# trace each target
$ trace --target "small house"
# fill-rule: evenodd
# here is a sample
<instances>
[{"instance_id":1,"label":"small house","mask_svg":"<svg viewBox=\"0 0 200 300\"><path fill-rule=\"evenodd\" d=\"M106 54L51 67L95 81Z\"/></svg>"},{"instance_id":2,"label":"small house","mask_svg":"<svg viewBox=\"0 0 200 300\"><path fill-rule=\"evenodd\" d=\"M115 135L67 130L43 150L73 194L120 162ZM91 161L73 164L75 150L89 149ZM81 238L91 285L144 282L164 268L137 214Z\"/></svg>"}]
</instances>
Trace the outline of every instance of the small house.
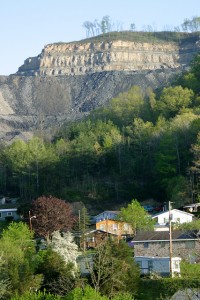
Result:
<instances>
[{"instance_id":1,"label":"small house","mask_svg":"<svg viewBox=\"0 0 200 300\"><path fill-rule=\"evenodd\" d=\"M169 219L172 223L176 223L179 224L191 222L193 219L193 214L183 211L176 209L171 209L173 210L161 212L152 216L152 219L155 220L156 226L165 226L169 224Z\"/></svg>"},{"instance_id":2,"label":"small house","mask_svg":"<svg viewBox=\"0 0 200 300\"><path fill-rule=\"evenodd\" d=\"M0 209L0 221L11 220L19 220L20 218L19 214L17 212L17 208L6 208L4 209Z\"/></svg>"},{"instance_id":3,"label":"small house","mask_svg":"<svg viewBox=\"0 0 200 300\"><path fill-rule=\"evenodd\" d=\"M135 261L138 265L140 269L141 274L144 275L150 275L153 273L155 273L161 276L169 276L170 274L170 257L161 257L141 256L135 256L134 259ZM171 258L172 268L172 276L177 275L175 274L180 274L180 266L181 258L179 257L173 257Z\"/></svg>"},{"instance_id":4,"label":"small house","mask_svg":"<svg viewBox=\"0 0 200 300\"><path fill-rule=\"evenodd\" d=\"M97 229L96 230L92 230L86 233L83 242L83 237L80 245L83 249L83 243L85 243L85 248L88 249L96 248L98 245L107 240L117 240L118 238L117 234L114 234L110 233Z\"/></svg>"}]
</instances>

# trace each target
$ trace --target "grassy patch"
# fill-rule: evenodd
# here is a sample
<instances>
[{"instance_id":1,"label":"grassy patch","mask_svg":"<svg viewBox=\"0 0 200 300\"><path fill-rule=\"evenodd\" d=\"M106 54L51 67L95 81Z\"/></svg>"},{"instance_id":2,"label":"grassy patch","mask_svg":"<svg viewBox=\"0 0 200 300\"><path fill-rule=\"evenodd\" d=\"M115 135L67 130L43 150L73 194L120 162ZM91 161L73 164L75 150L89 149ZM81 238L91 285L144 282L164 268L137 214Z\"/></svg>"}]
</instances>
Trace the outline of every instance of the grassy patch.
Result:
<instances>
[{"instance_id":1,"label":"grassy patch","mask_svg":"<svg viewBox=\"0 0 200 300\"><path fill-rule=\"evenodd\" d=\"M185 42L194 42L199 39L199 32L189 33L181 32L163 31L157 32L153 32L133 31L135 32L129 31L123 31L119 32L115 31L116 32L111 32L92 37L78 41L74 41L70 43L73 43L82 44L90 42L107 42L116 40L129 41L141 42L156 43L163 43L172 42L176 43ZM52 43L57 45L61 44L65 44L65 42L60 42L56 43Z\"/></svg>"}]
</instances>

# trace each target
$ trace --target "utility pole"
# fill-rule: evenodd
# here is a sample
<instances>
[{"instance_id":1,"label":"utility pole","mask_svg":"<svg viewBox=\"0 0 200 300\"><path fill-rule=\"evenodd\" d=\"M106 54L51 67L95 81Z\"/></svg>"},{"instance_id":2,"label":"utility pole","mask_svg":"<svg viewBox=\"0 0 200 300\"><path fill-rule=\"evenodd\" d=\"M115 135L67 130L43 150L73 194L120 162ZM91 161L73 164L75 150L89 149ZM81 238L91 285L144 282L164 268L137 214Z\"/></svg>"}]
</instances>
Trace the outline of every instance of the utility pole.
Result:
<instances>
[{"instance_id":1,"label":"utility pole","mask_svg":"<svg viewBox=\"0 0 200 300\"><path fill-rule=\"evenodd\" d=\"M169 201L169 244L170 260L170 277L172 277L172 236L171 221L172 221L171 218L172 220L171 215L171 203L173 203Z\"/></svg>"},{"instance_id":2,"label":"utility pole","mask_svg":"<svg viewBox=\"0 0 200 300\"><path fill-rule=\"evenodd\" d=\"M35 215L31 216L31 212L29 210L29 226L31 233L32 231L32 219L37 217Z\"/></svg>"}]
</instances>

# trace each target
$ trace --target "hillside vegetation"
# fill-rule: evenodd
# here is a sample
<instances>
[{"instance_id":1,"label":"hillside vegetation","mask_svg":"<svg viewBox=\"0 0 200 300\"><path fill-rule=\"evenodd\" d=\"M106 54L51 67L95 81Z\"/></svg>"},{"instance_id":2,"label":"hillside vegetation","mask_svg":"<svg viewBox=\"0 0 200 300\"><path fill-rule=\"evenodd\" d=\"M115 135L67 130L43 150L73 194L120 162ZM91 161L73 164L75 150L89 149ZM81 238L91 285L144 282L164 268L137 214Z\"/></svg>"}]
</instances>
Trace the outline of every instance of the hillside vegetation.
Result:
<instances>
[{"instance_id":1,"label":"hillside vegetation","mask_svg":"<svg viewBox=\"0 0 200 300\"><path fill-rule=\"evenodd\" d=\"M42 133L26 143L19 140L8 146L2 145L0 152L0 188L3 195L15 195L24 200L29 201L41 195L53 195L71 202L78 201L84 202L91 210L96 212L101 209L115 208L135 197L140 201L151 199L161 202L169 200L174 202L175 207L197 200L199 192L198 187L200 146L200 137L199 133L200 123L200 55L197 55L191 65L191 71L176 79L174 84L156 92L149 88L145 90L137 86L133 86L129 91L119 94L116 98L112 99L107 107L96 110L82 121L67 124L58 131L52 141L47 141Z\"/></svg>"},{"instance_id":2,"label":"hillside vegetation","mask_svg":"<svg viewBox=\"0 0 200 300\"><path fill-rule=\"evenodd\" d=\"M102 34L82 40L81 42L100 42L114 40L120 40L140 42L156 42L160 43L163 42L173 42L177 43L182 42L195 41L199 39L199 32L187 33L187 32L165 31L157 31L159 32L153 31L148 32L142 31L113 31L115 32L110 32Z\"/></svg>"}]
</instances>

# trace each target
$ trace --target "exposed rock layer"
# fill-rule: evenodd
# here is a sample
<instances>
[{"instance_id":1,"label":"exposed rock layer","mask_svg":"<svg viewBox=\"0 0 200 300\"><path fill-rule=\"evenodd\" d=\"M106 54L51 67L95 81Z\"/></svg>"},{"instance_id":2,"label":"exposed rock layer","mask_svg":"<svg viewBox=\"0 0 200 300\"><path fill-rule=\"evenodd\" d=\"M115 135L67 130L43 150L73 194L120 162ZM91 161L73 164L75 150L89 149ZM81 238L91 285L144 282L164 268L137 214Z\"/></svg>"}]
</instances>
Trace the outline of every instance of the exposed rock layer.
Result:
<instances>
[{"instance_id":1,"label":"exposed rock layer","mask_svg":"<svg viewBox=\"0 0 200 300\"><path fill-rule=\"evenodd\" d=\"M177 43L147 43L123 41L117 40L118 41L102 42L97 42L58 44L50 44L46 46L38 57L28 58L20 68L17 73L20 75L73 75L78 75L106 71L128 71L149 70L153 70L165 68L178 68L189 63L194 53L200 50L200 46L198 42L189 42L179 46Z\"/></svg>"}]
</instances>

